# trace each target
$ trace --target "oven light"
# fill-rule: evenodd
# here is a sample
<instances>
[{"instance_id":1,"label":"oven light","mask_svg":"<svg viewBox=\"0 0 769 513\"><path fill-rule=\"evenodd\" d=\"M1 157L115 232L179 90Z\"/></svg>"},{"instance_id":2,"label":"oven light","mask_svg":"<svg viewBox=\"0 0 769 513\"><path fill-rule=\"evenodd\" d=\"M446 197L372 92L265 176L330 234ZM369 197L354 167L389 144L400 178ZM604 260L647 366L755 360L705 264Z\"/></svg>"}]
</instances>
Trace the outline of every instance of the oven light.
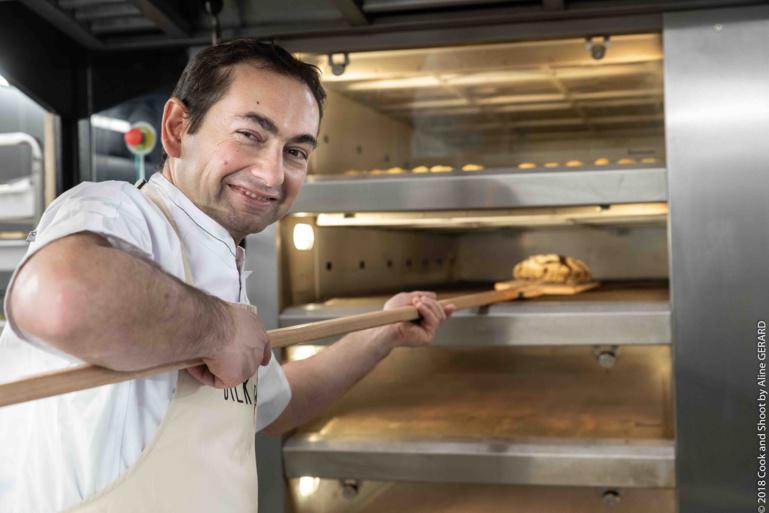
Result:
<instances>
[{"instance_id":1,"label":"oven light","mask_svg":"<svg viewBox=\"0 0 769 513\"><path fill-rule=\"evenodd\" d=\"M320 478L316 477L304 476L299 478L298 490L301 497L307 497L315 493L319 488Z\"/></svg>"},{"instance_id":2,"label":"oven light","mask_svg":"<svg viewBox=\"0 0 769 513\"><path fill-rule=\"evenodd\" d=\"M302 251L307 251L313 249L315 237L312 225L304 223L299 223L294 226L293 233L293 242L296 249Z\"/></svg>"}]
</instances>

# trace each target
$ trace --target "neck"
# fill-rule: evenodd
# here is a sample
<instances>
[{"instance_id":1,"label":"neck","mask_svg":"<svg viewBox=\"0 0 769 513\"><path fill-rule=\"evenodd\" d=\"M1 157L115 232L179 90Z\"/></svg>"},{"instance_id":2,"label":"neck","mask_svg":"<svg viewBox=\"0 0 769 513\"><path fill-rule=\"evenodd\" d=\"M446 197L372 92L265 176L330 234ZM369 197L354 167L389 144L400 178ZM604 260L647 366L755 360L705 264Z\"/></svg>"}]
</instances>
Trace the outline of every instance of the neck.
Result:
<instances>
[{"instance_id":1,"label":"neck","mask_svg":"<svg viewBox=\"0 0 769 513\"><path fill-rule=\"evenodd\" d=\"M170 158L164 164L161 174L173 185L178 189L196 206L203 212L220 224L222 224L203 208L194 201L174 179L174 174L172 171ZM225 227L236 245L239 245L245 237L245 235L233 232L231 229Z\"/></svg>"},{"instance_id":2,"label":"neck","mask_svg":"<svg viewBox=\"0 0 769 513\"><path fill-rule=\"evenodd\" d=\"M163 168L161 174L171 183L178 188L178 187L173 178L171 170L170 161L171 160L166 160L166 161L163 166Z\"/></svg>"}]
</instances>

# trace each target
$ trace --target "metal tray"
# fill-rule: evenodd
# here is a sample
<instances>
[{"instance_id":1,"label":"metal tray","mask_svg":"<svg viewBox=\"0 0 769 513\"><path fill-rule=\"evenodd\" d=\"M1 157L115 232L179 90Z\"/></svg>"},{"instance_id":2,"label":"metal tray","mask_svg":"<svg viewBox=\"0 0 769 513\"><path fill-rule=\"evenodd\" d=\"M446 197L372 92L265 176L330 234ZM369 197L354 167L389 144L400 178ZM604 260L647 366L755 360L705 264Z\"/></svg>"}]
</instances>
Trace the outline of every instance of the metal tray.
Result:
<instances>
[{"instance_id":1,"label":"metal tray","mask_svg":"<svg viewBox=\"0 0 769 513\"><path fill-rule=\"evenodd\" d=\"M607 282L597 289L573 296L555 296L503 303L484 308L457 312L440 330L435 340L436 345L460 346L579 345L628 345L671 344L670 307L667 283L663 281L643 282ZM279 316L280 326L289 326L378 310L390 295L332 299L325 302L294 306L284 309ZM439 292L439 299L481 290L477 286L470 288L453 287ZM326 339L316 343L322 344L332 342L336 339ZM487 289L493 288L493 284L488 284Z\"/></svg>"},{"instance_id":2,"label":"metal tray","mask_svg":"<svg viewBox=\"0 0 769 513\"><path fill-rule=\"evenodd\" d=\"M589 348L429 348L396 350L334 407L330 414L303 427L284 444L285 469L289 477L309 476L387 480L480 483L535 484L581 486L669 487L674 485L674 463L670 350L668 346L622 347L614 369L600 368Z\"/></svg>"},{"instance_id":3,"label":"metal tray","mask_svg":"<svg viewBox=\"0 0 769 513\"><path fill-rule=\"evenodd\" d=\"M665 168L641 167L633 169L587 169L576 171L572 169L521 171L517 169L495 169L477 173L452 172L441 176L403 175L368 177L312 176L303 188L290 212L374 212L408 210L414 211L491 208L508 208L653 202L667 202L667 176Z\"/></svg>"},{"instance_id":4,"label":"metal tray","mask_svg":"<svg viewBox=\"0 0 769 513\"><path fill-rule=\"evenodd\" d=\"M299 479L290 480L290 510L296 513L390 513L396 511L407 511L411 513L585 513L609 512L614 513L672 513L676 511L674 490L669 488L655 489L622 489L489 485L378 482L370 481L305 480L301 485Z\"/></svg>"}]
</instances>

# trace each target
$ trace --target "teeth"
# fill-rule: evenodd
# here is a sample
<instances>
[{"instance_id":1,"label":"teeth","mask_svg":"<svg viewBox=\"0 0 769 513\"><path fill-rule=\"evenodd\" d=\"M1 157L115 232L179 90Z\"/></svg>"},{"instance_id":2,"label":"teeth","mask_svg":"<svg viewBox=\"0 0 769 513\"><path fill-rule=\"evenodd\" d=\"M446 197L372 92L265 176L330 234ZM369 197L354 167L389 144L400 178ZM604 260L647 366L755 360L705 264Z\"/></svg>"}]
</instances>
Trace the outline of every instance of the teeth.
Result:
<instances>
[{"instance_id":1,"label":"teeth","mask_svg":"<svg viewBox=\"0 0 769 513\"><path fill-rule=\"evenodd\" d=\"M258 199L264 201L268 201L271 199L270 198L263 196L258 195L252 192L247 190L240 187L238 187L238 190L243 194L253 199Z\"/></svg>"}]
</instances>

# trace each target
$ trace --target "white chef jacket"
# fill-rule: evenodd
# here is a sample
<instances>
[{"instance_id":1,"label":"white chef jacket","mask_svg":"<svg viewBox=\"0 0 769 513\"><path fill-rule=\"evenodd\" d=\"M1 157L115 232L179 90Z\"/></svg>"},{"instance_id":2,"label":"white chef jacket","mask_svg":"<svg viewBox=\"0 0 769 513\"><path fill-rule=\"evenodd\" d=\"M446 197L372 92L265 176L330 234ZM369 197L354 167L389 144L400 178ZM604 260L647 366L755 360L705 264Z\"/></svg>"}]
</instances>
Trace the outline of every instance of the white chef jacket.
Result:
<instances>
[{"instance_id":1,"label":"white chef jacket","mask_svg":"<svg viewBox=\"0 0 769 513\"><path fill-rule=\"evenodd\" d=\"M176 385L177 371L54 397L0 409L0 510L4 513L44 513L58 511L78 503L107 486L131 466L151 440L165 414ZM42 217L23 262L47 244L64 236L83 231L94 232L106 238L114 247L151 260L166 272L184 280L184 271L178 238L160 210L135 187L125 182L81 183L55 200ZM154 174L146 186L154 188L166 202L188 250L190 269L195 286L226 301L248 303L244 283L249 272L243 272L244 250L235 244L227 230L199 209L178 189L160 174ZM7 325L0 336L0 381L9 381L31 374L65 368L82 362L20 332L6 306ZM281 367L273 357L268 365L258 370L256 430L262 429L278 417L290 400L291 390Z\"/></svg>"}]
</instances>

